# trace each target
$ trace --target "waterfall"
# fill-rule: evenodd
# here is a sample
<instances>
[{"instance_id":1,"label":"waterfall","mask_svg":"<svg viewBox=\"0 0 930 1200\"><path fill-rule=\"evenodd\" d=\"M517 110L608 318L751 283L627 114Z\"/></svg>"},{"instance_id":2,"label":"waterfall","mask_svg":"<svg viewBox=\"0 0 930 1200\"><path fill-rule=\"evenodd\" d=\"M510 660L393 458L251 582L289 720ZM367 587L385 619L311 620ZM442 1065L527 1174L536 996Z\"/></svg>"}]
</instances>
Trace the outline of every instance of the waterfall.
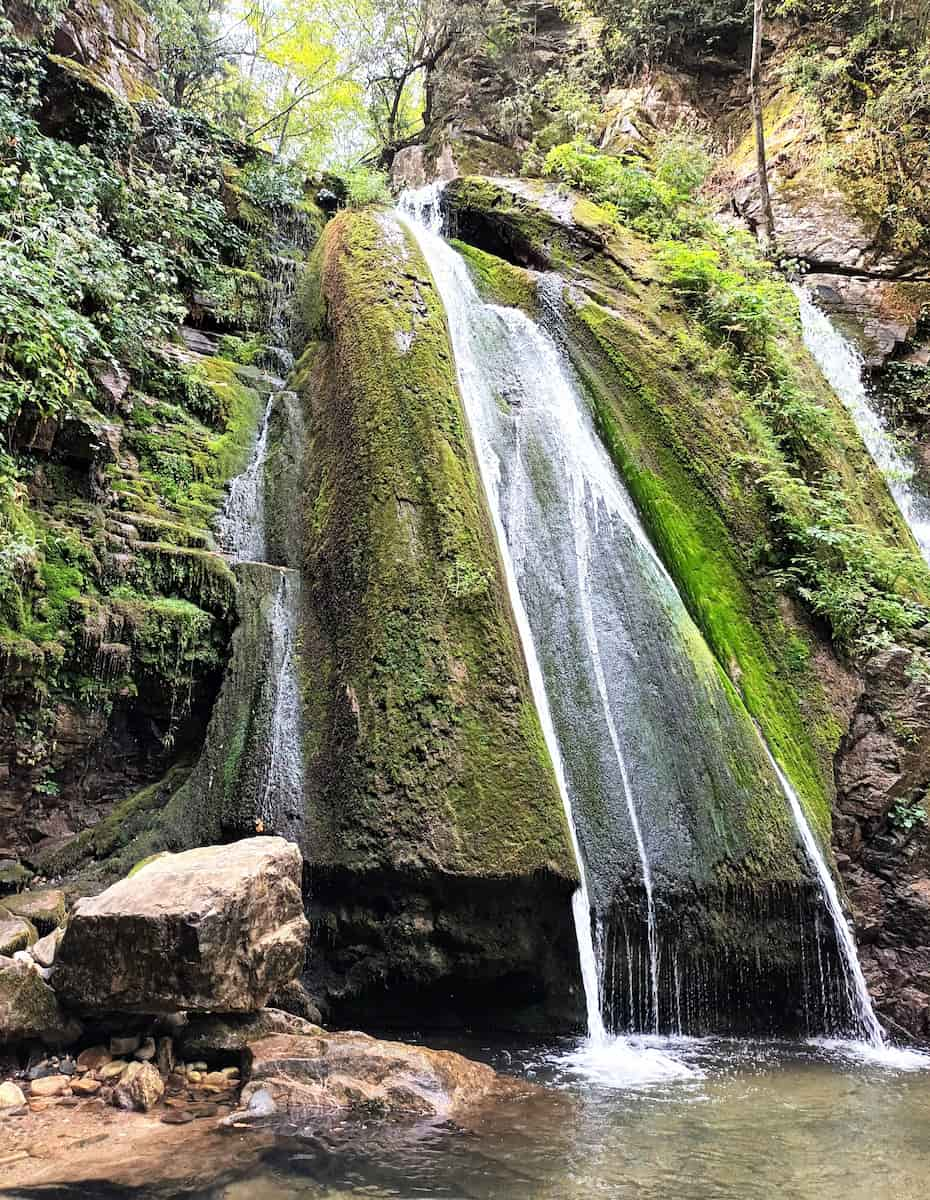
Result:
<instances>
[{"instance_id":1,"label":"waterfall","mask_svg":"<svg viewBox=\"0 0 930 1200\"><path fill-rule=\"evenodd\" d=\"M822 372L849 412L872 458L885 477L890 492L913 535L925 560L930 564L930 500L914 486L914 468L907 460L894 437L886 427L882 417L864 382L862 357L852 343L841 334L827 315L816 305L807 289L796 285L794 289L799 302L804 342L818 364Z\"/></svg>"},{"instance_id":2,"label":"waterfall","mask_svg":"<svg viewBox=\"0 0 930 1200\"><path fill-rule=\"evenodd\" d=\"M806 855L815 869L823 898L837 936L837 943L847 1004L858 1026L856 1032L874 1047L883 1047L884 1035L874 1011L860 963L853 934L840 902L835 882L803 810L799 798L766 744L766 752L790 806Z\"/></svg>"},{"instance_id":3,"label":"waterfall","mask_svg":"<svg viewBox=\"0 0 930 1200\"><path fill-rule=\"evenodd\" d=\"M668 981L667 1023L681 1032L682 1010L702 1002L684 994L677 946L665 951L656 918L656 871L668 876L695 848L683 827L687 802L677 811L667 801L676 788L693 806L701 794L726 794L728 749L785 797L784 822L801 844L830 919L842 973L842 993L859 1035L876 1047L883 1043L836 887L796 794L739 702L732 704L719 678L719 669L654 549L597 432L565 358L550 335L521 311L482 302L464 261L441 237L440 187L404 195L398 213L420 245L445 305L459 381L536 703L571 833L580 881L573 908L588 1018L589 1047L611 1049L603 1018L604 962L600 917L608 904L602 864L637 863L645 901L647 998L638 1007L638 1028L659 1031L659 976ZM551 275L540 281L540 299L557 320L562 284ZM813 937L820 970L821 1021L828 1004L825 957L816 920ZM612 829L600 829L587 810L598 787ZM634 951L624 922L630 1012L634 1011ZM612 811L604 796L622 797L622 807Z\"/></svg>"},{"instance_id":4,"label":"waterfall","mask_svg":"<svg viewBox=\"0 0 930 1200\"><path fill-rule=\"evenodd\" d=\"M217 530L220 542L235 562L251 561L260 562L266 559L265 477L269 432L274 407L281 393L282 381L274 379L275 386L270 391L256 441L245 469L231 481L226 502L217 522Z\"/></svg>"}]
</instances>

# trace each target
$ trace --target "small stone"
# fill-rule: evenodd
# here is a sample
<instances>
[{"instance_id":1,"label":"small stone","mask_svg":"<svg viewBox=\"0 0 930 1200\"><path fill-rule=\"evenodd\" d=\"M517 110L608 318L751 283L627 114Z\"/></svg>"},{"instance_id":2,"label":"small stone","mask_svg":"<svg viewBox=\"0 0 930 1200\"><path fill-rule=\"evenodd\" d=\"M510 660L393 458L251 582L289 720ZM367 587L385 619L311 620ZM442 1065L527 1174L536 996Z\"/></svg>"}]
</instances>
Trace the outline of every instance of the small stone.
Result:
<instances>
[{"instance_id":1,"label":"small stone","mask_svg":"<svg viewBox=\"0 0 930 1200\"><path fill-rule=\"evenodd\" d=\"M188 1081L195 1084L200 1083L203 1077L202 1073L198 1070L188 1068L187 1075Z\"/></svg>"},{"instance_id":2,"label":"small stone","mask_svg":"<svg viewBox=\"0 0 930 1200\"><path fill-rule=\"evenodd\" d=\"M271 1116L278 1110L276 1104L270 1092L266 1088L261 1088L252 1094L248 1102L247 1109L250 1116Z\"/></svg>"},{"instance_id":3,"label":"small stone","mask_svg":"<svg viewBox=\"0 0 930 1200\"><path fill-rule=\"evenodd\" d=\"M31 1112L42 1113L57 1103L57 1098L53 1097L37 1097L35 1098L30 1098L28 1102L28 1107Z\"/></svg>"},{"instance_id":4,"label":"small stone","mask_svg":"<svg viewBox=\"0 0 930 1200\"><path fill-rule=\"evenodd\" d=\"M184 1109L173 1109L162 1115L161 1122L170 1125L178 1125L190 1123L195 1119L192 1113Z\"/></svg>"},{"instance_id":5,"label":"small stone","mask_svg":"<svg viewBox=\"0 0 930 1200\"><path fill-rule=\"evenodd\" d=\"M74 1075L76 1070L76 1065L74 1060L69 1057L65 1057L59 1064L58 1069L61 1074L68 1076Z\"/></svg>"},{"instance_id":6,"label":"small stone","mask_svg":"<svg viewBox=\"0 0 930 1200\"><path fill-rule=\"evenodd\" d=\"M105 1081L114 1081L120 1077L126 1070L129 1064L125 1061L120 1059L116 1059L105 1064L96 1071L97 1075L100 1080Z\"/></svg>"},{"instance_id":7,"label":"small stone","mask_svg":"<svg viewBox=\"0 0 930 1200\"><path fill-rule=\"evenodd\" d=\"M203 1076L202 1082L205 1086L214 1087L225 1089L229 1086L229 1079L224 1072L220 1071L210 1072Z\"/></svg>"},{"instance_id":8,"label":"small stone","mask_svg":"<svg viewBox=\"0 0 930 1200\"><path fill-rule=\"evenodd\" d=\"M113 1094L112 1103L121 1108L148 1111L159 1101L164 1093L165 1085L156 1067L149 1062L132 1062L127 1068Z\"/></svg>"},{"instance_id":9,"label":"small stone","mask_svg":"<svg viewBox=\"0 0 930 1200\"><path fill-rule=\"evenodd\" d=\"M36 941L36 931L33 925L23 917L15 916L4 909L0 906L0 955L11 957L18 952L26 950Z\"/></svg>"},{"instance_id":10,"label":"small stone","mask_svg":"<svg viewBox=\"0 0 930 1200\"><path fill-rule=\"evenodd\" d=\"M97 1070L113 1061L113 1056L105 1046L99 1045L84 1050L77 1057L77 1067L86 1070Z\"/></svg>"},{"instance_id":11,"label":"small stone","mask_svg":"<svg viewBox=\"0 0 930 1200\"><path fill-rule=\"evenodd\" d=\"M0 1085L0 1109L18 1107L24 1105L26 1101L24 1094L20 1088L15 1083L8 1081Z\"/></svg>"},{"instance_id":12,"label":"small stone","mask_svg":"<svg viewBox=\"0 0 930 1200\"><path fill-rule=\"evenodd\" d=\"M56 1073L55 1068L49 1061L43 1061L32 1066L28 1072L28 1079L32 1081L50 1076Z\"/></svg>"},{"instance_id":13,"label":"small stone","mask_svg":"<svg viewBox=\"0 0 930 1200\"><path fill-rule=\"evenodd\" d=\"M170 1075L173 1071L175 1065L174 1042L173 1038L169 1036L164 1036L159 1039L157 1053L157 1064L161 1073L166 1076Z\"/></svg>"},{"instance_id":14,"label":"small stone","mask_svg":"<svg viewBox=\"0 0 930 1200\"><path fill-rule=\"evenodd\" d=\"M195 1061L195 1062L188 1064L188 1071L195 1070L199 1072L204 1073L208 1071L208 1064L204 1061Z\"/></svg>"},{"instance_id":15,"label":"small stone","mask_svg":"<svg viewBox=\"0 0 930 1200\"><path fill-rule=\"evenodd\" d=\"M125 1035L123 1036L112 1036L110 1040L110 1053L115 1058L121 1058L127 1055L134 1054L136 1050L141 1046L141 1035Z\"/></svg>"},{"instance_id":16,"label":"small stone","mask_svg":"<svg viewBox=\"0 0 930 1200\"><path fill-rule=\"evenodd\" d=\"M69 1090L70 1081L67 1077L59 1075L50 1075L33 1080L30 1089L32 1097L50 1097L62 1095Z\"/></svg>"},{"instance_id":17,"label":"small stone","mask_svg":"<svg viewBox=\"0 0 930 1200\"><path fill-rule=\"evenodd\" d=\"M226 1078L231 1081L235 1081L239 1080L240 1070L238 1067L231 1066L223 1069L221 1073Z\"/></svg>"},{"instance_id":18,"label":"small stone","mask_svg":"<svg viewBox=\"0 0 930 1200\"><path fill-rule=\"evenodd\" d=\"M134 1051L134 1058L139 1061L151 1061L156 1056L156 1045L153 1037L149 1036L144 1038L140 1046Z\"/></svg>"},{"instance_id":19,"label":"small stone","mask_svg":"<svg viewBox=\"0 0 930 1200\"><path fill-rule=\"evenodd\" d=\"M66 1107L64 1108L77 1107L80 1103L79 1097L72 1095L67 1095L58 1100L58 1107Z\"/></svg>"},{"instance_id":20,"label":"small stone","mask_svg":"<svg viewBox=\"0 0 930 1200\"><path fill-rule=\"evenodd\" d=\"M101 1089L103 1085L101 1081L91 1078L74 1079L71 1084L71 1088L74 1093L81 1096L87 1096L96 1094Z\"/></svg>"}]
</instances>

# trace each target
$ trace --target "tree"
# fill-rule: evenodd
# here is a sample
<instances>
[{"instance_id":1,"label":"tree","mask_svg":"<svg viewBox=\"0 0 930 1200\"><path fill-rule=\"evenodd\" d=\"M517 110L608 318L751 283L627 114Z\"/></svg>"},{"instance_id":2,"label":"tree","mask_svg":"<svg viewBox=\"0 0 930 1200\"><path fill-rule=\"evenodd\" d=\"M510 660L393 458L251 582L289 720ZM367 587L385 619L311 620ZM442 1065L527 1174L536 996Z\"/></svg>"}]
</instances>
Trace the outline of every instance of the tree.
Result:
<instances>
[{"instance_id":1,"label":"tree","mask_svg":"<svg viewBox=\"0 0 930 1200\"><path fill-rule=\"evenodd\" d=\"M769 187L766 158L762 102L760 86L761 56L764 16L764 0L753 0L753 33L749 81L757 164L757 178L760 195L761 214L759 226L760 240L768 247L775 239L775 227Z\"/></svg>"}]
</instances>

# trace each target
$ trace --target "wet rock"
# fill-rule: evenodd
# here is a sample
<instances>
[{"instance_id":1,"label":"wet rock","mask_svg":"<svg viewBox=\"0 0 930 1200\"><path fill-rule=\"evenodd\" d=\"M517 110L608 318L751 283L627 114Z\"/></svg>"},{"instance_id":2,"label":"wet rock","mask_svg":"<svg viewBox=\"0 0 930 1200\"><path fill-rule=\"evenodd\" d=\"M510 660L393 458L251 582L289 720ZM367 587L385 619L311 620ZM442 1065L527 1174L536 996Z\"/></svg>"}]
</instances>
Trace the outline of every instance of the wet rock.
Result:
<instances>
[{"instance_id":1,"label":"wet rock","mask_svg":"<svg viewBox=\"0 0 930 1200\"><path fill-rule=\"evenodd\" d=\"M192 1020L183 1034L182 1046L185 1058L192 1059L204 1055L214 1056L218 1054L240 1052L251 1042L277 1034L312 1036L324 1032L318 1025L273 1008L266 1008L256 1013L245 1016L205 1017Z\"/></svg>"},{"instance_id":2,"label":"wet rock","mask_svg":"<svg viewBox=\"0 0 930 1200\"><path fill-rule=\"evenodd\" d=\"M43 980L33 965L0 957L0 1045L36 1037L51 1045L65 1044L76 1039L80 1034L80 1025L62 1011L54 992Z\"/></svg>"},{"instance_id":3,"label":"wet rock","mask_svg":"<svg viewBox=\"0 0 930 1200\"><path fill-rule=\"evenodd\" d=\"M114 1091L112 1102L117 1107L142 1111L149 1111L160 1100L165 1090L165 1085L158 1071L151 1063L141 1062L134 1062L129 1064Z\"/></svg>"},{"instance_id":4,"label":"wet rock","mask_svg":"<svg viewBox=\"0 0 930 1200\"><path fill-rule=\"evenodd\" d=\"M6 898L3 906L11 913L29 920L35 927L40 935L45 935L56 929L65 920L66 910L64 893L56 889L47 889L20 893Z\"/></svg>"},{"instance_id":5,"label":"wet rock","mask_svg":"<svg viewBox=\"0 0 930 1200\"><path fill-rule=\"evenodd\" d=\"M26 919L12 914L0 907L0 956L11 957L17 952L33 945L36 941L36 931L33 925Z\"/></svg>"},{"instance_id":6,"label":"wet rock","mask_svg":"<svg viewBox=\"0 0 930 1200\"><path fill-rule=\"evenodd\" d=\"M4 1109L20 1107L26 1103L26 1099L21 1089L14 1082L8 1081L0 1084L0 1109Z\"/></svg>"},{"instance_id":7,"label":"wet rock","mask_svg":"<svg viewBox=\"0 0 930 1200\"><path fill-rule=\"evenodd\" d=\"M303 860L296 846L278 837L255 837L226 846L208 847L160 856L98 896L77 902L53 967L53 984L66 1001L83 1009L164 1013L184 1011L251 1012L261 1008L271 993L302 969L308 925L303 913L300 885Z\"/></svg>"},{"instance_id":8,"label":"wet rock","mask_svg":"<svg viewBox=\"0 0 930 1200\"><path fill-rule=\"evenodd\" d=\"M322 1016L318 1006L302 982L297 978L286 983L283 987L279 988L269 1002L268 1007L292 1014L318 1025L322 1023Z\"/></svg>"},{"instance_id":9,"label":"wet rock","mask_svg":"<svg viewBox=\"0 0 930 1200\"><path fill-rule=\"evenodd\" d=\"M444 1120L489 1096L526 1093L526 1085L499 1075L491 1068L453 1053L379 1040L360 1033L353 1032L305 1037L277 1035L249 1045L246 1056L250 1080L241 1094L247 1110L253 1096L264 1090L278 1108L294 1114L327 1111L354 1111L380 1117L392 1116Z\"/></svg>"},{"instance_id":10,"label":"wet rock","mask_svg":"<svg viewBox=\"0 0 930 1200\"><path fill-rule=\"evenodd\" d=\"M167 1076L171 1074L174 1068L175 1062L174 1043L173 1038L165 1036L159 1039L157 1050L157 1063L159 1071L163 1076Z\"/></svg>"},{"instance_id":11,"label":"wet rock","mask_svg":"<svg viewBox=\"0 0 930 1200\"><path fill-rule=\"evenodd\" d=\"M270 1092L265 1088L260 1088L250 1096L247 1108L248 1113L253 1116L261 1117L274 1115L277 1111L277 1106Z\"/></svg>"}]
</instances>

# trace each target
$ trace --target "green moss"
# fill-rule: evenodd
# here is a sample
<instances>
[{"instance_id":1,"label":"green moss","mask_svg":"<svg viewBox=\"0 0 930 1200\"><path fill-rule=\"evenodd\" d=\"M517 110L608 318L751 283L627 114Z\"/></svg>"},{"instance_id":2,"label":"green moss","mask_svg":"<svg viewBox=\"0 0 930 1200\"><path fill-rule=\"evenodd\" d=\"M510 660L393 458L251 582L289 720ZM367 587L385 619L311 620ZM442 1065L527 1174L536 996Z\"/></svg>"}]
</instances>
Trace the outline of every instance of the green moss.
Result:
<instances>
[{"instance_id":1,"label":"green moss","mask_svg":"<svg viewBox=\"0 0 930 1200\"><path fill-rule=\"evenodd\" d=\"M163 778L144 787L117 804L107 816L95 826L80 833L63 847L38 856L38 865L45 874L54 875L83 869L82 874L94 875L99 872L94 863L106 864L99 868L100 877L108 880L123 875L132 864L123 862L119 853L154 824L161 810L189 773L190 766L178 763L170 769Z\"/></svg>"},{"instance_id":2,"label":"green moss","mask_svg":"<svg viewBox=\"0 0 930 1200\"><path fill-rule=\"evenodd\" d=\"M309 724L318 731L311 740L313 856L361 868L400 864L481 875L508 875L549 866L571 877L575 870L562 808L538 728L527 719L528 687L462 413L440 299L414 242L388 215L343 214L328 224L319 271L329 340L312 351L312 367L298 371L311 416L310 477L308 489L308 580L313 618L307 631L306 657L328 668L309 685Z\"/></svg>"},{"instance_id":3,"label":"green moss","mask_svg":"<svg viewBox=\"0 0 930 1200\"><path fill-rule=\"evenodd\" d=\"M764 515L753 495L751 474L727 470L724 456L737 454L746 437L728 439L738 413L725 407L739 403L718 379L715 405L663 363L641 329L626 326L617 313L583 302L573 313L575 358L589 389L599 431L627 484L653 540L698 627L757 722L823 835L828 834L832 784L831 760L837 732L813 672L799 666L796 645L799 634L791 634L795 648L789 660L785 653L789 635L781 617L774 588L751 572L743 540L764 531ZM709 485L725 487L732 526L724 519ZM690 404L698 405L704 431L690 429L685 409Z\"/></svg>"},{"instance_id":4,"label":"green moss","mask_svg":"<svg viewBox=\"0 0 930 1200\"><path fill-rule=\"evenodd\" d=\"M452 241L452 245L460 253L467 263L479 294L490 303L522 309L533 316L538 310L538 299L535 281L527 271L461 241Z\"/></svg>"}]
</instances>

